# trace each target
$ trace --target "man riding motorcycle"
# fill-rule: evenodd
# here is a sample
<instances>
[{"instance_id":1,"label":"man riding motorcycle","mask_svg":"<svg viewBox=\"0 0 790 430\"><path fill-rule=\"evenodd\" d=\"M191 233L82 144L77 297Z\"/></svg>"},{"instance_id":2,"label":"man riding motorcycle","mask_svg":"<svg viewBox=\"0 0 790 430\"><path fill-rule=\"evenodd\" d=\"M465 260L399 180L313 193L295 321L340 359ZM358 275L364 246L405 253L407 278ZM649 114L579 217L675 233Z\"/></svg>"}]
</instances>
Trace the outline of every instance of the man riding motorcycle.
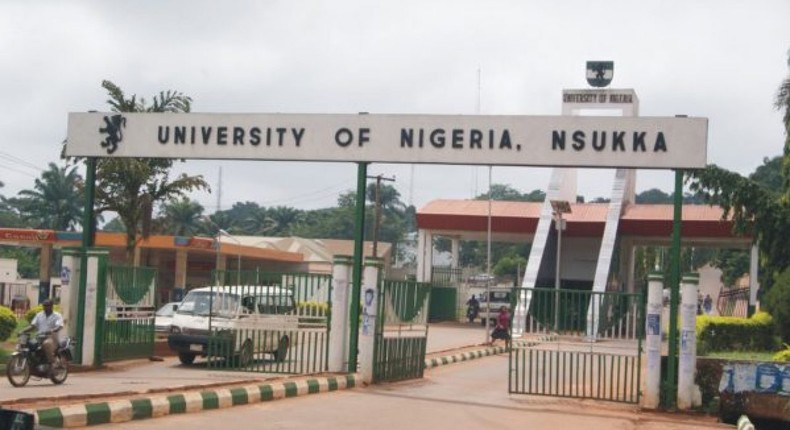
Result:
<instances>
[{"instance_id":1,"label":"man riding motorcycle","mask_svg":"<svg viewBox=\"0 0 790 430\"><path fill-rule=\"evenodd\" d=\"M51 300L47 299L42 302L43 310L35 315L29 326L21 330L20 333L25 333L34 329L41 335L47 334L41 345L44 352L50 365L50 373L52 372L52 368L55 361L55 353L57 349L59 341L58 337L58 333L63 327L63 319L60 313L53 311L53 305Z\"/></svg>"}]
</instances>

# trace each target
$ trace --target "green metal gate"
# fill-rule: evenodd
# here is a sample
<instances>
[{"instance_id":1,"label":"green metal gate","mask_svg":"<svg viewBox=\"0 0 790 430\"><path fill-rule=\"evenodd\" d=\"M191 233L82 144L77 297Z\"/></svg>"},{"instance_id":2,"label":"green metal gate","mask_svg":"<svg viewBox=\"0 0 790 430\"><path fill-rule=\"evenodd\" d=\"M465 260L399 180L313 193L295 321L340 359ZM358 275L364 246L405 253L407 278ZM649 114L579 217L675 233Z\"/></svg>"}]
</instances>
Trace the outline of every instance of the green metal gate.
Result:
<instances>
[{"instance_id":1,"label":"green metal gate","mask_svg":"<svg viewBox=\"0 0 790 430\"><path fill-rule=\"evenodd\" d=\"M231 328L221 314L209 321L209 342L206 356L209 368L269 373L306 374L319 373L327 370L330 332L332 275L301 273L272 273L256 271L221 271L213 275L229 287L212 287L212 291L221 289L222 293L208 297L239 296L242 309L252 310ZM258 292L264 289L268 292L262 296ZM210 303L210 308L214 308L216 304Z\"/></svg>"},{"instance_id":2,"label":"green metal gate","mask_svg":"<svg viewBox=\"0 0 790 430\"><path fill-rule=\"evenodd\" d=\"M606 292L530 288L516 290L516 297L526 297L528 305L525 338L531 342L513 342L509 360L509 393L583 398L630 403L639 403L641 390L641 356L644 333L644 304L642 295L634 293Z\"/></svg>"},{"instance_id":3,"label":"green metal gate","mask_svg":"<svg viewBox=\"0 0 790 430\"><path fill-rule=\"evenodd\" d=\"M378 298L377 320L374 344L374 356L373 383L422 378L424 373L427 342L428 318L431 284L411 281L396 281L386 280L380 283Z\"/></svg>"},{"instance_id":4,"label":"green metal gate","mask_svg":"<svg viewBox=\"0 0 790 430\"><path fill-rule=\"evenodd\" d=\"M97 339L101 340L97 348L97 363L135 358L153 356L155 337L154 317L155 309L156 269L148 267L129 267L108 265L106 276L106 290L97 292L99 303L105 303L104 309L99 309L99 321L105 320L103 324L97 324Z\"/></svg>"}]
</instances>

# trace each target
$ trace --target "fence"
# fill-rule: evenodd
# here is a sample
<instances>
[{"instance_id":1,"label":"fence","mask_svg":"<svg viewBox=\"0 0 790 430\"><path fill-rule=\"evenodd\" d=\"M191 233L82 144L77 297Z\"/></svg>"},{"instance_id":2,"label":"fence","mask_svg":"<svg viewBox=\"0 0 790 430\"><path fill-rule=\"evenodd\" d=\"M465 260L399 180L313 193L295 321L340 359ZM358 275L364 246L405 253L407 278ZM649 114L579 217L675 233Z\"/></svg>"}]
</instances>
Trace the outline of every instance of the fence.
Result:
<instances>
[{"instance_id":1,"label":"fence","mask_svg":"<svg viewBox=\"0 0 790 430\"><path fill-rule=\"evenodd\" d=\"M103 298L106 305L103 310L104 324L99 324L97 337L100 341L98 362L119 360L151 356L154 350L155 334L154 320L155 308L156 269L148 267L126 267L108 265L106 276L106 291L99 293L99 300Z\"/></svg>"}]
</instances>

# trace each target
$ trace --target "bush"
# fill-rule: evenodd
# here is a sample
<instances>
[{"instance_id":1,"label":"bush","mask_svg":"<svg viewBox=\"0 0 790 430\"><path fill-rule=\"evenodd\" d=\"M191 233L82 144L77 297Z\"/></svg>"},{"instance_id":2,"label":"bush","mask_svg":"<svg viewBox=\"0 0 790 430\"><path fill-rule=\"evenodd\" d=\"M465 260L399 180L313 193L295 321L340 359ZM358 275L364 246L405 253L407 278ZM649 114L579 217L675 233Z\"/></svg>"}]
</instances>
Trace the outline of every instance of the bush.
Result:
<instances>
[{"instance_id":1,"label":"bush","mask_svg":"<svg viewBox=\"0 0 790 430\"><path fill-rule=\"evenodd\" d=\"M44 307L40 304L31 308L26 312L24 317L27 321L30 324L37 313L42 311ZM60 313L61 308L60 305L54 305L53 310Z\"/></svg>"},{"instance_id":2,"label":"bush","mask_svg":"<svg viewBox=\"0 0 790 430\"><path fill-rule=\"evenodd\" d=\"M762 301L767 309L775 319L777 334L781 337L784 342L790 343L790 266L775 278L774 283L764 297Z\"/></svg>"},{"instance_id":3,"label":"bush","mask_svg":"<svg viewBox=\"0 0 790 430\"><path fill-rule=\"evenodd\" d=\"M786 344L784 344L785 349L778 352L772 357L774 361L783 362L790 362L790 345Z\"/></svg>"},{"instance_id":4,"label":"bush","mask_svg":"<svg viewBox=\"0 0 790 430\"><path fill-rule=\"evenodd\" d=\"M328 303L322 302L308 301L297 303L298 315L315 316L330 316L330 308Z\"/></svg>"},{"instance_id":5,"label":"bush","mask_svg":"<svg viewBox=\"0 0 790 430\"><path fill-rule=\"evenodd\" d=\"M702 355L715 351L774 351L777 345L774 335L774 328L772 316L764 312L758 312L750 318L698 316L696 321L697 343L697 354Z\"/></svg>"},{"instance_id":6,"label":"bush","mask_svg":"<svg viewBox=\"0 0 790 430\"><path fill-rule=\"evenodd\" d=\"M17 319L13 311L8 308L4 306L0 306L0 341L6 341L13 333L16 328L17 324Z\"/></svg>"}]
</instances>

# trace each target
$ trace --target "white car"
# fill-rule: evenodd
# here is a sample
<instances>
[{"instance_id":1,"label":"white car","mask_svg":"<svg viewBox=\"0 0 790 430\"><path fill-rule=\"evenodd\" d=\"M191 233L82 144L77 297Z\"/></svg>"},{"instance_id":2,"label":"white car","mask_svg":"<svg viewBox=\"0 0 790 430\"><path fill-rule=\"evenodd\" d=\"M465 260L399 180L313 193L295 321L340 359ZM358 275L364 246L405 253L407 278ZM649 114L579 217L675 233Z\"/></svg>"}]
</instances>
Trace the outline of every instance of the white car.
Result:
<instances>
[{"instance_id":1,"label":"white car","mask_svg":"<svg viewBox=\"0 0 790 430\"><path fill-rule=\"evenodd\" d=\"M169 333L174 313L175 313L180 303L181 302L170 302L160 308L155 314L155 332L160 333Z\"/></svg>"}]
</instances>

